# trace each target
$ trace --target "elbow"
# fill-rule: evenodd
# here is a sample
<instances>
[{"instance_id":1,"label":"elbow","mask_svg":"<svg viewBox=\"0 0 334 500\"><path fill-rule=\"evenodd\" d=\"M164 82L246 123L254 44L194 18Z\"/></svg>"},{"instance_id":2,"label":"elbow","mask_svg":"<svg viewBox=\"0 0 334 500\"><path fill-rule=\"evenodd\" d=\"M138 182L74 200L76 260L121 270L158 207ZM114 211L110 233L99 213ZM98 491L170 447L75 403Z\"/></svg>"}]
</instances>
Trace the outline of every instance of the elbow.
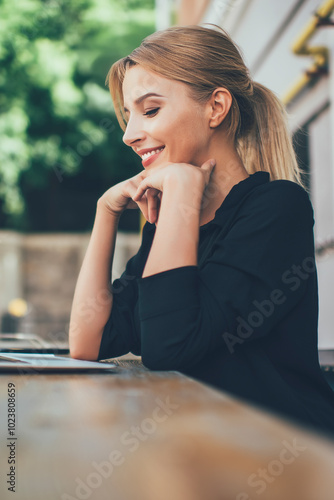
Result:
<instances>
[{"instance_id":1,"label":"elbow","mask_svg":"<svg viewBox=\"0 0 334 500\"><path fill-rule=\"evenodd\" d=\"M98 352L96 355L91 352L86 352L78 347L70 347L70 351L69 353L71 358L80 360L91 361L97 361L98 359Z\"/></svg>"},{"instance_id":2,"label":"elbow","mask_svg":"<svg viewBox=\"0 0 334 500\"><path fill-rule=\"evenodd\" d=\"M71 358L80 360L91 361L97 361L99 356L102 333L100 332L93 336L92 332L88 332L80 331L80 337L76 330L70 328L69 333L69 354Z\"/></svg>"}]
</instances>

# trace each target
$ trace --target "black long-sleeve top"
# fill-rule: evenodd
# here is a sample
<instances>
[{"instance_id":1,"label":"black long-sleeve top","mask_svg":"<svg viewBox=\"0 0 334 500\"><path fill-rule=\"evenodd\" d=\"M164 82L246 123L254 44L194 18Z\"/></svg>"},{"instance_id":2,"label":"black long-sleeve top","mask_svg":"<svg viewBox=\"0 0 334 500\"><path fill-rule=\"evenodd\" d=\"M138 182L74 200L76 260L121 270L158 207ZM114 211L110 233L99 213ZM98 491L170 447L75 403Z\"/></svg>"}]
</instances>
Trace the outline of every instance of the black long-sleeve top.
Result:
<instances>
[{"instance_id":1,"label":"black long-sleeve top","mask_svg":"<svg viewBox=\"0 0 334 500\"><path fill-rule=\"evenodd\" d=\"M184 266L141 278L156 230L155 225L147 222L143 229L141 246L137 254L129 260L121 277L113 281L113 308L103 332L98 359L116 357L130 352L142 356L143 364L153 370L176 370L309 428L322 432L334 438L334 393L326 381L319 366L317 342L318 324L318 292L313 229L314 221L312 204L306 191L296 183L286 180L271 180L268 172L257 172L233 186L210 222L200 227L197 265Z\"/></svg>"}]
</instances>

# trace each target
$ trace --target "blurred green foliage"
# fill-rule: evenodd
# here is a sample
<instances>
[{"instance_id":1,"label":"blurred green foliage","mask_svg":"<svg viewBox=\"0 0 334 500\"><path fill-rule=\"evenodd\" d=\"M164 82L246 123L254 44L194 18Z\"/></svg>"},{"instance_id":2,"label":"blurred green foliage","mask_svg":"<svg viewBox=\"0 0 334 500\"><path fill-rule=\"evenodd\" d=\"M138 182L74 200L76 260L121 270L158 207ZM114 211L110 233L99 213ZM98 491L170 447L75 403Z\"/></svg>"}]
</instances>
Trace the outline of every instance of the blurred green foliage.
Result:
<instances>
[{"instance_id":1,"label":"blurred green foliage","mask_svg":"<svg viewBox=\"0 0 334 500\"><path fill-rule=\"evenodd\" d=\"M0 0L0 227L31 231L70 231L91 229L98 197L112 185L134 175L141 170L140 160L122 141L122 132L115 117L109 92L105 85L106 74L114 61L130 53L146 36L154 31L154 0L52 0L45 2L37 0Z\"/></svg>"}]
</instances>

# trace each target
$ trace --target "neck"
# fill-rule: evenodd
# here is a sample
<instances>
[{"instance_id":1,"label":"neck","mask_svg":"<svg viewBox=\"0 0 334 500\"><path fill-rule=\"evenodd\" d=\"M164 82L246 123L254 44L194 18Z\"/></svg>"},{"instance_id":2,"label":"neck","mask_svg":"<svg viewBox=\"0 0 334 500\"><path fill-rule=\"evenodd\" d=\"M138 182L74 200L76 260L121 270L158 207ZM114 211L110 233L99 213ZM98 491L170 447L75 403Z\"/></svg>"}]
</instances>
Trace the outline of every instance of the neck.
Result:
<instances>
[{"instance_id":1,"label":"neck","mask_svg":"<svg viewBox=\"0 0 334 500\"><path fill-rule=\"evenodd\" d=\"M244 166L242 161L234 147L220 144L219 148L211 148L208 155L207 153L205 158L214 158L216 161L216 165L213 171L210 179L210 183L203 195L202 210L200 220L200 226L205 224L213 219L216 211L220 206L234 185L245 179L249 176Z\"/></svg>"}]
</instances>

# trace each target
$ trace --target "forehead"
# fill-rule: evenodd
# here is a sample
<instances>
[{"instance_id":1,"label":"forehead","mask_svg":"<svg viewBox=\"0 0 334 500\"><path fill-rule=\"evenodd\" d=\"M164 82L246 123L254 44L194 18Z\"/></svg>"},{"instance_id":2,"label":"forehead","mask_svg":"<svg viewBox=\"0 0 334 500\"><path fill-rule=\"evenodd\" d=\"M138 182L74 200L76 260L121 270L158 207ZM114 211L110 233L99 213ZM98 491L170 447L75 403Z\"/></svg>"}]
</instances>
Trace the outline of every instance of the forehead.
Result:
<instances>
[{"instance_id":1,"label":"forehead","mask_svg":"<svg viewBox=\"0 0 334 500\"><path fill-rule=\"evenodd\" d=\"M162 95L166 97L170 97L174 94L186 91L185 90L185 84L177 81L168 79L137 64L127 69L124 78L122 89L123 89L124 103L132 104L136 99L149 92L154 92Z\"/></svg>"}]
</instances>

